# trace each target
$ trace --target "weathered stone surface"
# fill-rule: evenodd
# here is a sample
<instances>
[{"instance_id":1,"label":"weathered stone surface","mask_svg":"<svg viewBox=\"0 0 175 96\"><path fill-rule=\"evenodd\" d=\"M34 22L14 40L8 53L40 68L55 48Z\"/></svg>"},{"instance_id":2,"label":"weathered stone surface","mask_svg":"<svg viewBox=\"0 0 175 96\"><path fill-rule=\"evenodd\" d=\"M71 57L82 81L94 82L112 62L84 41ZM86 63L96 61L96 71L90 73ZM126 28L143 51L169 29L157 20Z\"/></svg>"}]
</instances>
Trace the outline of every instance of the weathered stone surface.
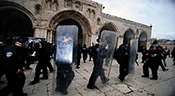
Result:
<instances>
[{"instance_id":1,"label":"weathered stone surface","mask_svg":"<svg viewBox=\"0 0 175 96\"><path fill-rule=\"evenodd\" d=\"M102 12L103 8L103 5L96 2L84 0L70 0L72 1L57 0L53 2L52 0L8 0L8 4L6 0L2 0L7 3L5 3L2 7L2 11L6 8L12 8L21 12L29 18L29 22L31 22L31 24L30 28L31 28L33 32L32 33L34 37L42 37L47 38L47 41L52 42L56 27L63 21L72 18L73 22L68 20L66 23L67 25L74 24L78 25L80 27L79 29L81 37L79 40L84 43L88 45L92 43L92 42L96 43L96 40L100 34L101 29L103 29L114 31L120 34L119 35L118 39L119 38L117 42L118 46L123 43L124 38L124 34L128 31L131 31L132 35L129 36L133 36L130 38L142 38L141 34L145 34L144 38L148 38L147 39L143 45L149 47L149 45L144 45L147 44L145 43L150 44L149 39L151 38L152 26L151 24L150 26L122 18L108 14ZM110 27L109 28L104 28L106 27ZM5 25L6 27L9 25ZM142 43L141 40L140 43ZM1 33L0 36L1 38Z\"/></svg>"}]
</instances>

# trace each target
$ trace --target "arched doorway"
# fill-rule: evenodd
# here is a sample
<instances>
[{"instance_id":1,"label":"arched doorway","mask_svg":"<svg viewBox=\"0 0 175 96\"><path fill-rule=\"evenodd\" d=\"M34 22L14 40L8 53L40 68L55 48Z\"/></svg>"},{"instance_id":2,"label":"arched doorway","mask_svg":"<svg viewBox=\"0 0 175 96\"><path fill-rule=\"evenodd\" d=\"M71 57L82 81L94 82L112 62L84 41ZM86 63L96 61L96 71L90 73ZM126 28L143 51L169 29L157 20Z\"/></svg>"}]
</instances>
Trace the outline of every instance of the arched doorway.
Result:
<instances>
[{"instance_id":1,"label":"arched doorway","mask_svg":"<svg viewBox=\"0 0 175 96\"><path fill-rule=\"evenodd\" d=\"M138 51L141 52L143 47L146 47L147 45L147 35L143 32L142 32L139 37L138 47Z\"/></svg>"},{"instance_id":2,"label":"arched doorway","mask_svg":"<svg viewBox=\"0 0 175 96\"><path fill-rule=\"evenodd\" d=\"M11 37L19 35L26 36L33 36L32 22L31 21L25 14L15 9L3 9L5 10L0 10L0 13L4 13L0 15L0 20L1 24L0 31L0 40L4 41L6 37Z\"/></svg>"},{"instance_id":3,"label":"arched doorway","mask_svg":"<svg viewBox=\"0 0 175 96\"><path fill-rule=\"evenodd\" d=\"M33 27L37 25L37 23L36 19L31 12L22 6L16 3L8 1L1 1L0 4L0 14L1 12L0 19L0 40L3 41L4 41L6 37L12 37L17 35L28 36L33 36Z\"/></svg>"},{"instance_id":4,"label":"arched doorway","mask_svg":"<svg viewBox=\"0 0 175 96\"><path fill-rule=\"evenodd\" d=\"M90 41L89 40L90 36L91 38L91 27L89 22L87 18L82 14L74 10L66 10L68 11L63 11L58 13L51 18L48 24L48 28L51 29L53 36L51 37L54 38L55 35L54 35L56 30L54 29L56 29L58 25L76 25L79 29L78 35L78 39L79 43L83 45L84 44L88 45ZM54 39L51 39L53 40L54 43ZM49 30L48 30L49 32L51 31Z\"/></svg>"},{"instance_id":5,"label":"arched doorway","mask_svg":"<svg viewBox=\"0 0 175 96\"><path fill-rule=\"evenodd\" d=\"M103 25L102 25L101 29L100 27L98 38L100 38L101 34L101 33L103 30L107 30L117 32L119 31L116 29L118 27L114 27L116 26L112 23L107 23ZM118 37L116 41L116 47L118 44Z\"/></svg>"},{"instance_id":6,"label":"arched doorway","mask_svg":"<svg viewBox=\"0 0 175 96\"><path fill-rule=\"evenodd\" d=\"M130 43L131 39L134 39L134 35L132 30L130 29L126 31L124 35L124 38L123 43L125 44Z\"/></svg>"}]
</instances>

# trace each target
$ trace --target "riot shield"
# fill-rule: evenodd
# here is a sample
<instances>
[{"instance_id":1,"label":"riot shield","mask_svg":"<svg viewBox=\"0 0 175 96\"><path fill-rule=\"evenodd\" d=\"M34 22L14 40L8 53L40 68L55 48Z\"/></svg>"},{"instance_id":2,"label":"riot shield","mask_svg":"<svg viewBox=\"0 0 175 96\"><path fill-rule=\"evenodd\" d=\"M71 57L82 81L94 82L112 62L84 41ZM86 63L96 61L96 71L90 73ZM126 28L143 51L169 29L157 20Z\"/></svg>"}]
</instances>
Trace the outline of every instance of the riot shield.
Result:
<instances>
[{"instance_id":1,"label":"riot shield","mask_svg":"<svg viewBox=\"0 0 175 96\"><path fill-rule=\"evenodd\" d=\"M69 26L58 26L56 30L55 44L56 44L55 62L54 69L55 70L53 74L53 81L52 86L53 94L67 94L68 90L67 89L71 83L74 77L74 73L72 69L72 65L74 62L74 56L77 57L76 51L73 50L76 50L77 45L76 45L78 41L77 38L78 34L78 30L77 26L71 25Z\"/></svg>"},{"instance_id":2,"label":"riot shield","mask_svg":"<svg viewBox=\"0 0 175 96\"><path fill-rule=\"evenodd\" d=\"M126 77L130 78L133 77L134 73L135 66L135 62L137 54L138 46L138 40L136 39L132 39L130 42L130 48L129 53L129 57L128 70L128 76Z\"/></svg>"},{"instance_id":3,"label":"riot shield","mask_svg":"<svg viewBox=\"0 0 175 96\"><path fill-rule=\"evenodd\" d=\"M100 39L102 43L101 42L101 46L99 46L99 51L97 57L96 64L99 65L98 67L102 70L100 70L100 74L99 74L102 81L104 84L106 81L106 79L109 79L109 76L112 64L114 50L116 46L117 33L115 32L105 30L103 31L102 32Z\"/></svg>"}]
</instances>

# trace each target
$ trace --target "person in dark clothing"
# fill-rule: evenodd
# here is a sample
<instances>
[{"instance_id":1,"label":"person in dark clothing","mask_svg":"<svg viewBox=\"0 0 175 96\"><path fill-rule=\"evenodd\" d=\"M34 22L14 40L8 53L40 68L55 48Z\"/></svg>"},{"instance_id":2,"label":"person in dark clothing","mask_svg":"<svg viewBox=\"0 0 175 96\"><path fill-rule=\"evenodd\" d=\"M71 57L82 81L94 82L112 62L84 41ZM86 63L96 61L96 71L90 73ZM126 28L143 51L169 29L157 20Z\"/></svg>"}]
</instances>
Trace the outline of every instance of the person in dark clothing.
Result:
<instances>
[{"instance_id":1,"label":"person in dark clothing","mask_svg":"<svg viewBox=\"0 0 175 96\"><path fill-rule=\"evenodd\" d=\"M140 63L144 63L146 59L146 52L145 54L146 50L146 47L143 47L142 54L142 62Z\"/></svg>"},{"instance_id":2,"label":"person in dark clothing","mask_svg":"<svg viewBox=\"0 0 175 96\"><path fill-rule=\"evenodd\" d=\"M85 43L83 47L82 47L83 59L84 63L86 63L87 55L88 51Z\"/></svg>"},{"instance_id":3,"label":"person in dark clothing","mask_svg":"<svg viewBox=\"0 0 175 96\"><path fill-rule=\"evenodd\" d=\"M27 61L26 64L25 68L28 69L32 69L30 66L31 63L35 60L36 60L36 53L38 52L35 52L39 49L39 45L38 42L33 42L35 41L31 42L30 42L28 46L28 53L26 61Z\"/></svg>"},{"instance_id":4,"label":"person in dark clothing","mask_svg":"<svg viewBox=\"0 0 175 96\"><path fill-rule=\"evenodd\" d=\"M89 57L89 61L91 61L92 56L93 58L94 47L93 42L91 47L90 45L88 49Z\"/></svg>"},{"instance_id":5,"label":"person in dark clothing","mask_svg":"<svg viewBox=\"0 0 175 96\"><path fill-rule=\"evenodd\" d=\"M118 78L122 81L123 81L128 74L128 69L129 55L129 44L123 44L119 46L119 49L115 50L114 55L114 59L116 59L120 66L119 71L120 69L120 73Z\"/></svg>"},{"instance_id":6,"label":"person in dark clothing","mask_svg":"<svg viewBox=\"0 0 175 96\"><path fill-rule=\"evenodd\" d=\"M5 74L3 73L3 68L0 66L0 85L1 83L5 83L3 81L1 81L1 77ZM3 45L3 42L0 41L0 53L4 47ZM1 64L0 64L1 65Z\"/></svg>"},{"instance_id":7,"label":"person in dark clothing","mask_svg":"<svg viewBox=\"0 0 175 96\"><path fill-rule=\"evenodd\" d=\"M2 90L1 88L0 93L2 96L6 96L10 94L11 92L13 95L14 96L27 96L27 94L22 92L24 91L22 90L24 86L26 78L24 73L23 70L24 72L23 66L24 68L24 62L25 58L23 49L22 47L24 42L22 38L18 38L15 42L15 44L10 44L12 45L7 46L1 51L0 55L0 57L1 55L0 60L1 58L0 63L4 70L3 70L5 74L8 81L7 86L5 86Z\"/></svg>"},{"instance_id":8,"label":"person in dark clothing","mask_svg":"<svg viewBox=\"0 0 175 96\"><path fill-rule=\"evenodd\" d=\"M159 51L162 57L161 59L160 57L159 64L161 67L163 71L167 71L169 70L165 68L162 62L163 61L161 60L166 58L166 53L161 46L158 46L158 53Z\"/></svg>"},{"instance_id":9,"label":"person in dark clothing","mask_svg":"<svg viewBox=\"0 0 175 96\"><path fill-rule=\"evenodd\" d=\"M106 55L105 54L109 47L107 46L104 47L106 48L100 48L102 43L100 39L98 39L98 41L99 43L95 45L95 51L93 59L94 66L93 71L91 75L88 83L87 88L92 89L98 88L95 84L95 83L99 75L103 83L107 82L107 79L104 74L104 69L102 67L103 63L103 59L104 59Z\"/></svg>"},{"instance_id":10,"label":"person in dark clothing","mask_svg":"<svg viewBox=\"0 0 175 96\"><path fill-rule=\"evenodd\" d=\"M160 52L157 50L158 46L159 45L153 44L150 48L150 49L146 55L148 60L146 63L147 65L143 71L144 73L145 74L141 76L144 77L149 77L149 74L148 67L150 67L152 72L152 77L149 79L153 80L157 80L158 78L158 74L157 73L160 62L161 57L162 59Z\"/></svg>"},{"instance_id":11,"label":"person in dark clothing","mask_svg":"<svg viewBox=\"0 0 175 96\"><path fill-rule=\"evenodd\" d=\"M50 63L50 55L47 50L46 42L44 41L43 40L40 44L39 42L40 48L38 51L38 58L37 56L38 60L38 63L35 70L35 75L34 80L29 83L29 85L33 85L39 82L40 79L48 79L47 64ZM43 77L42 78L38 78L40 77L40 73L42 69L43 70L42 74L43 72Z\"/></svg>"},{"instance_id":12,"label":"person in dark clothing","mask_svg":"<svg viewBox=\"0 0 175 96\"><path fill-rule=\"evenodd\" d=\"M149 50L146 50L145 53L145 59L146 63L145 61L142 68L143 68L143 74L145 74L141 76L144 77L149 77L149 67L148 58Z\"/></svg>"},{"instance_id":13,"label":"person in dark clothing","mask_svg":"<svg viewBox=\"0 0 175 96\"><path fill-rule=\"evenodd\" d=\"M80 65L81 53L81 46L82 45L78 44L78 49L77 53L78 51L77 58L77 63L76 67L77 69L81 67L79 67Z\"/></svg>"},{"instance_id":14,"label":"person in dark clothing","mask_svg":"<svg viewBox=\"0 0 175 96\"><path fill-rule=\"evenodd\" d=\"M174 47L172 52L171 52L173 60L174 65L173 63L174 66L175 64L175 47Z\"/></svg>"},{"instance_id":15,"label":"person in dark clothing","mask_svg":"<svg viewBox=\"0 0 175 96\"><path fill-rule=\"evenodd\" d=\"M53 72L53 67L50 61L50 60L51 58L50 57L53 55L54 51L52 50L55 50L55 46L50 44L48 41L46 45L47 49L48 50L46 50L49 55L48 58L49 56L50 59L48 61L47 65L46 65L49 69L50 72Z\"/></svg>"}]
</instances>

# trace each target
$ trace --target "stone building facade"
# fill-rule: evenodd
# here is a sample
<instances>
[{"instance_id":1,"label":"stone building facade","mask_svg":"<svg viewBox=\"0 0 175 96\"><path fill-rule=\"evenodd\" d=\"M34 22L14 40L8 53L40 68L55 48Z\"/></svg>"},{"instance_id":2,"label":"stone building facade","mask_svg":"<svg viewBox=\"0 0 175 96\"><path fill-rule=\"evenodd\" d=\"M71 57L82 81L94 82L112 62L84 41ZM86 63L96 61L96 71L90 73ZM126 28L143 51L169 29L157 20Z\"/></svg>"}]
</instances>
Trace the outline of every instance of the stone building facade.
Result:
<instances>
[{"instance_id":1,"label":"stone building facade","mask_svg":"<svg viewBox=\"0 0 175 96\"><path fill-rule=\"evenodd\" d=\"M145 25L140 23L128 20L115 16L107 14L102 12L103 8L104 8L103 5L98 3L91 0L0 0L0 13L2 14L0 17L0 39L3 40L7 37L10 36L20 35L46 38L46 40L50 42L54 42L55 37L55 33L57 26L62 25L75 25L77 26L79 30L78 35L78 39L80 44L85 44L90 45L92 42L96 44L96 40L100 35L103 30L108 30L116 32L119 34L117 38L117 43L116 41L117 46L118 46L123 43L128 43L132 39L138 39L139 43L138 42L139 46L147 46L148 41L151 37L152 26Z\"/></svg>"}]
</instances>

